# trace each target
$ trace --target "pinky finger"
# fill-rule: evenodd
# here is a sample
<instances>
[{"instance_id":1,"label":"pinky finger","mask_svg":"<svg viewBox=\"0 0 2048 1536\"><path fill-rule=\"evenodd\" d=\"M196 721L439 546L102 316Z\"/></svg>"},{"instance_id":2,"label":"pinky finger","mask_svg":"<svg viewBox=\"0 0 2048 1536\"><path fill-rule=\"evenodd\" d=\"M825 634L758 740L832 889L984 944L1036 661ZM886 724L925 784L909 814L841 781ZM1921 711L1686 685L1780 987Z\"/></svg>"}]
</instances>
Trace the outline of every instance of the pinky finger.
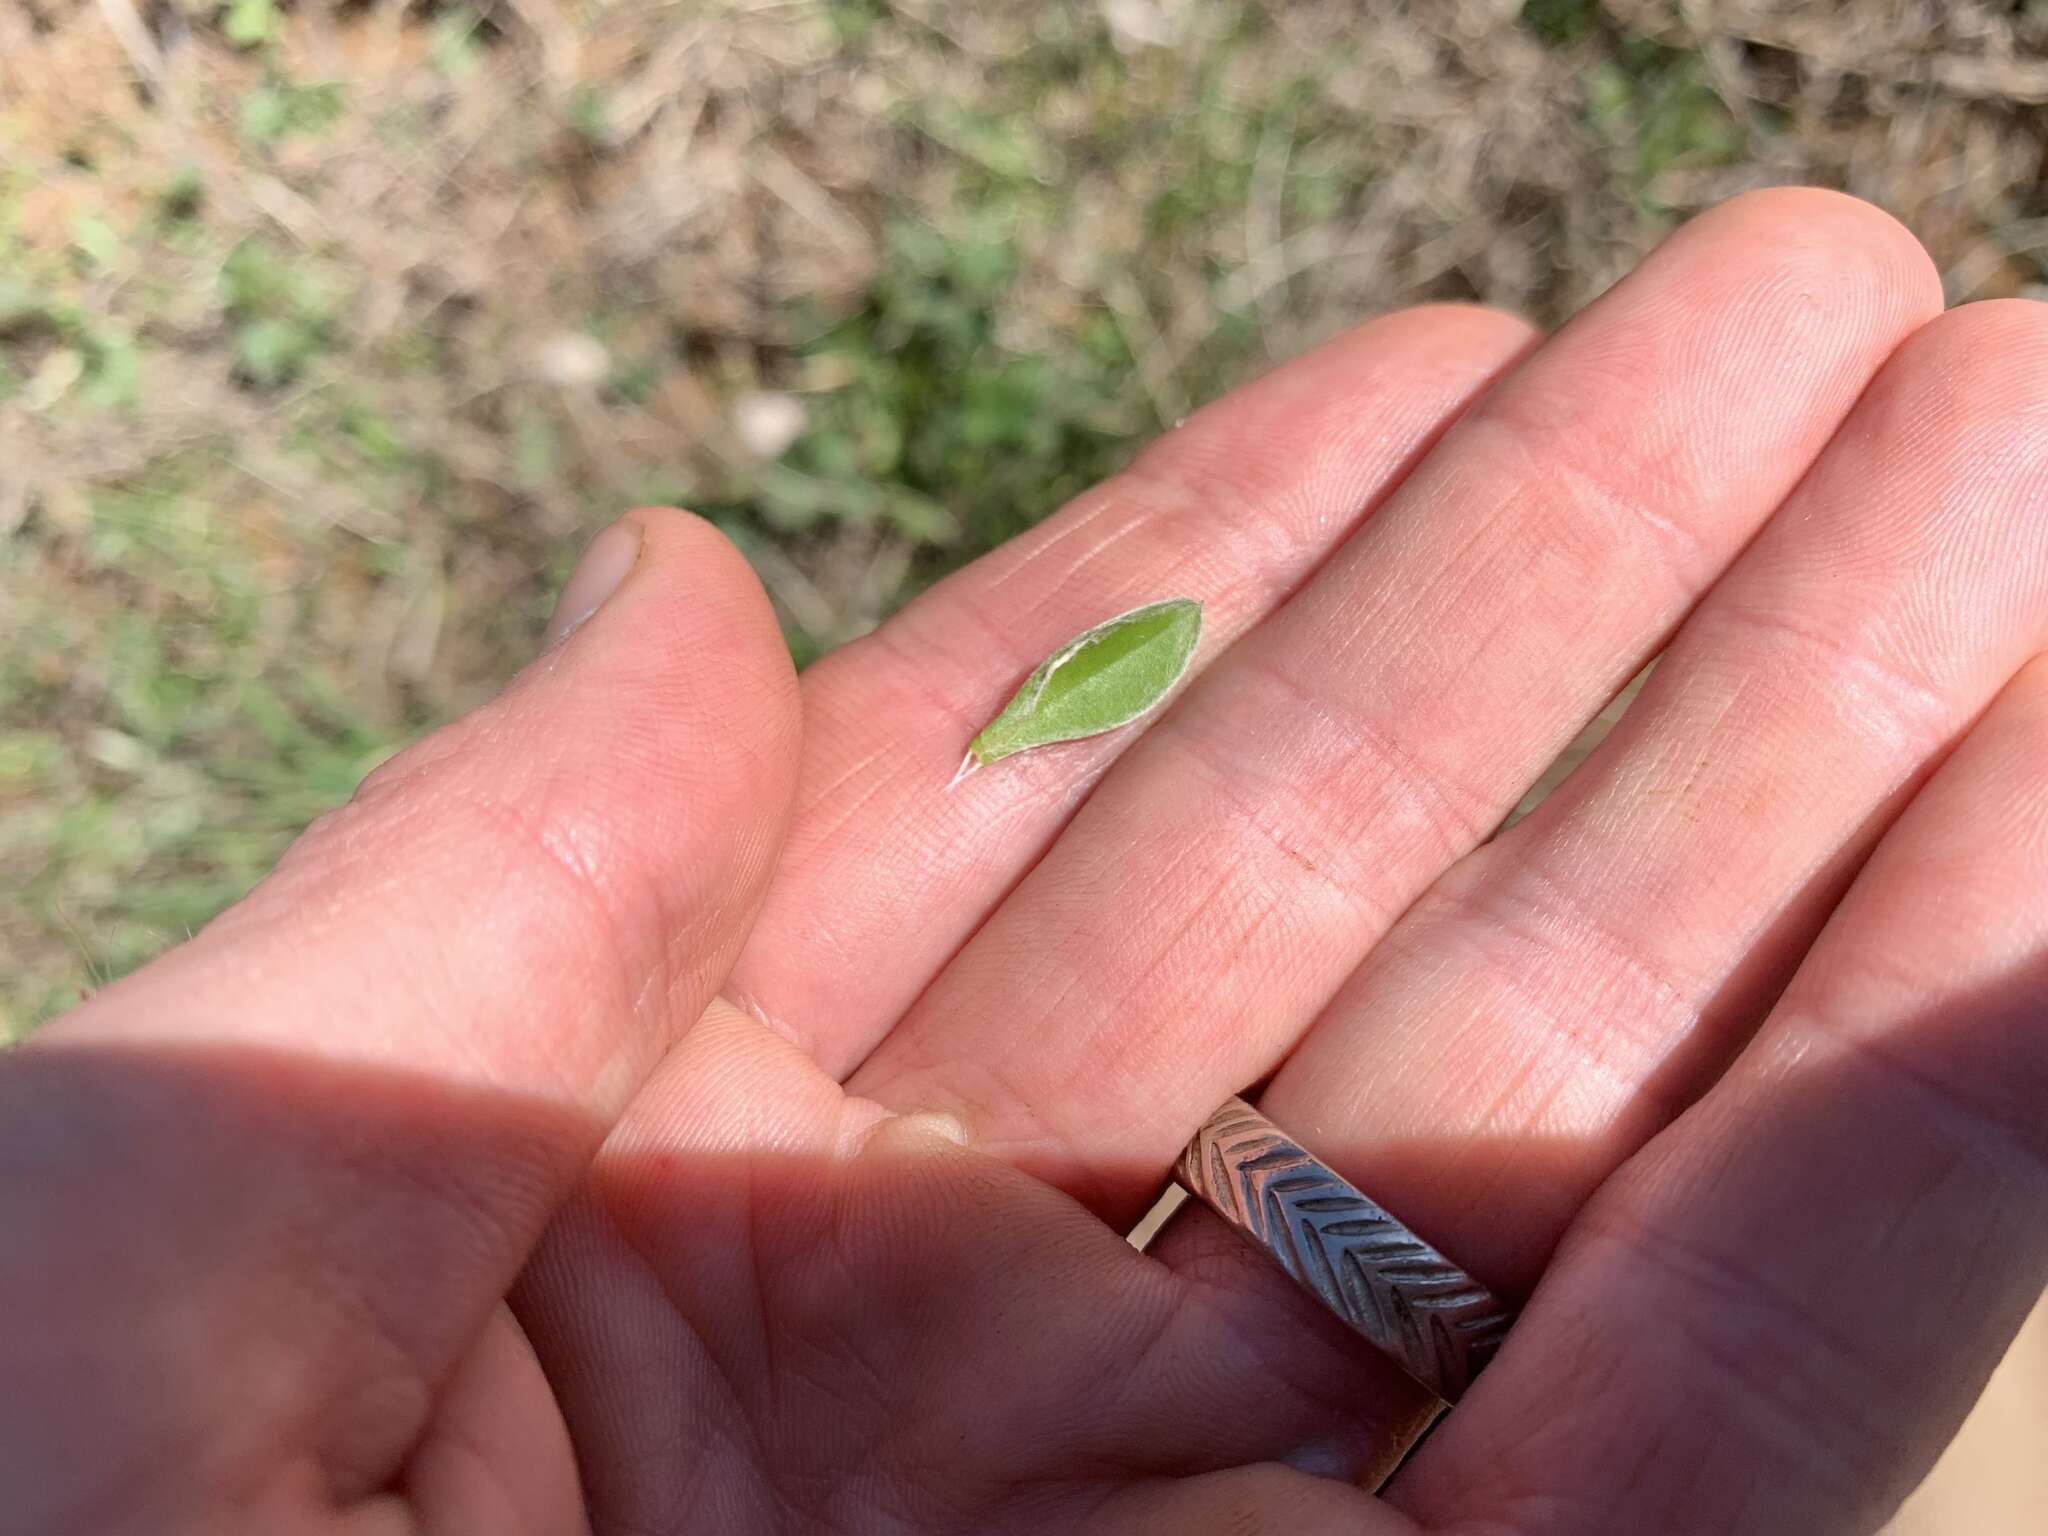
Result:
<instances>
[{"instance_id":1,"label":"pinky finger","mask_svg":"<svg viewBox=\"0 0 2048 1536\"><path fill-rule=\"evenodd\" d=\"M1844 1533L1875 1530L1924 1473L1958 1425L2048 1278L2048 657L2014 680L1880 846L1752 1047L1709 1094L1617 1175L1586 1206L1495 1366L1394 1483L1392 1501L1427 1525L1523 1532Z\"/></svg>"}]
</instances>

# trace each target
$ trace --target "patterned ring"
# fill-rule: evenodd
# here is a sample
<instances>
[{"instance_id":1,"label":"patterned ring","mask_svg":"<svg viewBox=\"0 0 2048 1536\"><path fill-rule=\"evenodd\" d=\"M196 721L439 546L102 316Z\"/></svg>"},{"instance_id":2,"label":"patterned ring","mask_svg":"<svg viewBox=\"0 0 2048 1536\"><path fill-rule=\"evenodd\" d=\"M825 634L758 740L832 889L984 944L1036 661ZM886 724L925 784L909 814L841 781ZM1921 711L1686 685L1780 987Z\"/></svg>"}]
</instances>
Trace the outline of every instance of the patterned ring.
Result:
<instances>
[{"instance_id":1,"label":"patterned ring","mask_svg":"<svg viewBox=\"0 0 2048 1536\"><path fill-rule=\"evenodd\" d=\"M1182 1154L1173 1173L1180 1184L1269 1252L1290 1275L1427 1389L1446 1402L1456 1402L1501 1343L1513 1319L1510 1309L1487 1289L1280 1130L1244 1100L1233 1098L1213 1113Z\"/></svg>"}]
</instances>

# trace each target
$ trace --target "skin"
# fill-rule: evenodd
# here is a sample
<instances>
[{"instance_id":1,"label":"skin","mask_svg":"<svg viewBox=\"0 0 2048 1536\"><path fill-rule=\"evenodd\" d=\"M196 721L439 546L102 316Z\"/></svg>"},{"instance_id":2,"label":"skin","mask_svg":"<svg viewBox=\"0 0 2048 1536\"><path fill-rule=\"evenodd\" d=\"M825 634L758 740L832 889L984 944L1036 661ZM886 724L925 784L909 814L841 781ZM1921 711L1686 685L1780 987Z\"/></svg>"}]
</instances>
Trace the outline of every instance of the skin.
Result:
<instances>
[{"instance_id":1,"label":"skin","mask_svg":"<svg viewBox=\"0 0 2048 1536\"><path fill-rule=\"evenodd\" d=\"M403 753L304 837L245 903L0 1062L0 1477L18 1528L55 1533L1059 1532L1521 1535L1873 1531L1934 1459L2048 1276L2048 646L2048 308L1991 302L1944 315L1928 259L1884 214L1830 193L1775 190L1705 214L1553 339L1482 309L1424 308L1373 322L1201 412L1108 483L796 679L744 562L686 514L637 511L589 559L624 581L489 706ZM1144 1255L1120 1237L1214 1104L1258 1081L1268 1113L1525 1311L1498 1360L1375 1499L1375 1486L1430 1415L1421 1394L1204 1212L1183 1212ZM1191 683L1147 726L1018 757L944 790L966 742L1043 655L1101 616L1180 592L1207 605ZM1491 835L1549 759L1660 649L1664 657L1618 729L1535 815Z\"/></svg>"}]
</instances>

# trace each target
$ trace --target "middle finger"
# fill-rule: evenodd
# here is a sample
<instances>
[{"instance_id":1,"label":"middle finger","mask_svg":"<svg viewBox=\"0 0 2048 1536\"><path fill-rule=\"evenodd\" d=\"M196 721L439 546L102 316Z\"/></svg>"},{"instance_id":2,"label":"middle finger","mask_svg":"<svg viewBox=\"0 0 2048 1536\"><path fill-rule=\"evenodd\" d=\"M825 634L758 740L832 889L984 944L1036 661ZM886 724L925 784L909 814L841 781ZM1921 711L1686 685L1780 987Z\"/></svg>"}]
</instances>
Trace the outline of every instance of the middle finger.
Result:
<instances>
[{"instance_id":1,"label":"middle finger","mask_svg":"<svg viewBox=\"0 0 2048 1536\"><path fill-rule=\"evenodd\" d=\"M1065 833L847 1085L892 1107L950 1110L983 1142L1115 1218L1130 1214L1206 1111L1272 1066L1409 901L1488 833L1557 752L1653 650L1789 492L1894 346L1939 308L1938 284L1920 247L1884 214L1833 193L1779 191L1742 197L1690 224L1480 403L1297 597L1216 663L1173 712L1126 753Z\"/></svg>"}]
</instances>

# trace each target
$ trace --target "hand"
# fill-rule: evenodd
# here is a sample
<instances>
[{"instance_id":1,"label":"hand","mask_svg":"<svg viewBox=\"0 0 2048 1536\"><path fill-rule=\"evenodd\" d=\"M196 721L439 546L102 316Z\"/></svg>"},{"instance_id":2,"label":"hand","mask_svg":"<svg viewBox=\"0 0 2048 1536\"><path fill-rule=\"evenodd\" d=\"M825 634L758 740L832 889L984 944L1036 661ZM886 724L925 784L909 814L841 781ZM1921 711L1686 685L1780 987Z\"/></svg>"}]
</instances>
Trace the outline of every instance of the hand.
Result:
<instances>
[{"instance_id":1,"label":"hand","mask_svg":"<svg viewBox=\"0 0 2048 1536\"><path fill-rule=\"evenodd\" d=\"M680 513L636 512L587 555L560 621L588 616L493 703L387 764L238 908L0 1063L0 1473L6 1530L61 1533L1056 1532L1843 1532L1871 1530L1933 1460L2048 1272L2048 663L2048 408L2048 308L1982 303L1944 317L1928 260L1884 215L1830 193L1769 192L1701 217L1553 340L1482 309L1424 308L1371 323L1200 413L1117 478L794 681L765 602L732 549ZM1525 1311L1496 1363L1376 1501L1366 1494L1430 1414L1420 1393L1206 1213L1183 1212L1146 1255L1120 1238L1216 1103L1266 1077L1266 1112ZM1126 606L1183 593L1208 605L1194 680L1154 724L1006 761L946 790L967 738L1062 638ZM1546 764L1660 647L1665 655L1620 726L1539 811L1487 840Z\"/></svg>"}]
</instances>

